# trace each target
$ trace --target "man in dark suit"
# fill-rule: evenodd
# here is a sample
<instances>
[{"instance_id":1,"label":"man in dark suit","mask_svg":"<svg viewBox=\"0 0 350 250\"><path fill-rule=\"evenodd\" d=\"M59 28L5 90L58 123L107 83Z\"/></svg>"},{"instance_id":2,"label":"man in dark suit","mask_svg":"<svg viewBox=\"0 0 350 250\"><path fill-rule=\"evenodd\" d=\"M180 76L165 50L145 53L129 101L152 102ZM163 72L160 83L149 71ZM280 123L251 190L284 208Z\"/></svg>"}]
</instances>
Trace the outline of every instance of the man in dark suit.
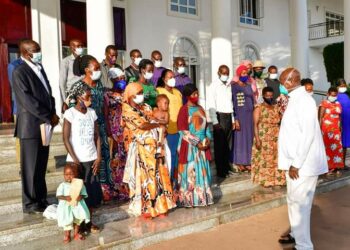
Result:
<instances>
[{"instance_id":1,"label":"man in dark suit","mask_svg":"<svg viewBox=\"0 0 350 250\"><path fill-rule=\"evenodd\" d=\"M32 40L26 40L22 42L21 52L23 63L17 66L12 75L13 85L17 103L17 120L15 132L15 136L20 139L20 156L21 168L23 213L34 213L43 212L47 205L47 190L45 178L49 152L49 146L43 146L41 136L40 125L45 123L50 124L54 127L58 124L59 119L55 110L55 99L53 98L51 88L45 72L41 64L41 50L39 44Z\"/></svg>"}]
</instances>

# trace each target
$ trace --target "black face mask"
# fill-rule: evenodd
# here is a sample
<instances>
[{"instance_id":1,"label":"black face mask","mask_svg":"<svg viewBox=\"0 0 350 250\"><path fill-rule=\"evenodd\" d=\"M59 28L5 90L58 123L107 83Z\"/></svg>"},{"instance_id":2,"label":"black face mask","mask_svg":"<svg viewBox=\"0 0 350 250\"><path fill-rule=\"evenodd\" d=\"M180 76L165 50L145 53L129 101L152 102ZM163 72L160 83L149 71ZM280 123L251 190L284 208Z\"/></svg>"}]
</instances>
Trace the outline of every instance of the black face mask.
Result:
<instances>
[{"instance_id":1,"label":"black face mask","mask_svg":"<svg viewBox=\"0 0 350 250\"><path fill-rule=\"evenodd\" d=\"M266 104L267 103L269 105L273 105L274 103L274 99L272 98L267 98L263 97L263 98Z\"/></svg>"}]
</instances>

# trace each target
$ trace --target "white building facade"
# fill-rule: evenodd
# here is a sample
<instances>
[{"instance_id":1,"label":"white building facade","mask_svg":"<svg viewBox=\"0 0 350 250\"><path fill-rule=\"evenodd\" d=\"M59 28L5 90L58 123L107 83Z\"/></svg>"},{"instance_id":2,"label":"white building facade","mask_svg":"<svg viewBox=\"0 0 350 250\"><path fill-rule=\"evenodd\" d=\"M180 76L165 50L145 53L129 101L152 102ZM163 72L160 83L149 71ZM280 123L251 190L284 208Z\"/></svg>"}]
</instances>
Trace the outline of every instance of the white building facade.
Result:
<instances>
[{"instance_id":1,"label":"white building facade","mask_svg":"<svg viewBox=\"0 0 350 250\"><path fill-rule=\"evenodd\" d=\"M207 86L217 77L218 65L225 64L229 66L232 75L242 59L261 60L268 66L273 64L278 67L280 73L285 67L294 66L302 72L302 77L311 77L315 83L315 89L323 91L327 90L329 86L326 75L322 52L326 45L337 42L345 41L345 78L350 79L350 66L346 59L350 57L350 29L346 22L350 15L350 1L342 0L217 0L80 0L86 3L87 45L88 53L102 61L104 54L104 48L110 44L114 44L114 33L112 8L116 7L125 9L126 51L120 51L119 57L124 67L130 64L129 50L137 48L142 52L143 58L149 58L152 51L156 49L162 52L164 67L172 68L173 57L183 56L188 64L187 72L199 87L202 105L205 106ZM43 63L51 83L55 97L59 100L58 74L60 61L62 60L62 37L60 0L31 0L32 37L41 44L43 56ZM321 25L330 20L338 20L336 26ZM57 110L60 110L61 103L57 100Z\"/></svg>"}]
</instances>

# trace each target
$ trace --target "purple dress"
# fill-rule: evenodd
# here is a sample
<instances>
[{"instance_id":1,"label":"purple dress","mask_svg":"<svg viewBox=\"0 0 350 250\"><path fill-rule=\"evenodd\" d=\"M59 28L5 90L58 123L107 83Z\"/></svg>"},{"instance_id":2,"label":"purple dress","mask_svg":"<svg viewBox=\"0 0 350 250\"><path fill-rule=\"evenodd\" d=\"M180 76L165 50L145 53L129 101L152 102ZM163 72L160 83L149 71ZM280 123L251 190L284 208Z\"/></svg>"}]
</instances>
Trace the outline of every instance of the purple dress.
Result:
<instances>
[{"instance_id":1,"label":"purple dress","mask_svg":"<svg viewBox=\"0 0 350 250\"><path fill-rule=\"evenodd\" d=\"M154 85L154 87L157 87L158 81L158 80L161 76L162 72L166 69L163 67L158 67L160 68L154 67L154 70L153 75L151 79L151 81Z\"/></svg>"},{"instance_id":2,"label":"purple dress","mask_svg":"<svg viewBox=\"0 0 350 250\"><path fill-rule=\"evenodd\" d=\"M340 103L342 107L341 119L342 127L342 144L344 148L349 148L350 146L350 100L349 96L345 93L339 93L338 96L338 100Z\"/></svg>"},{"instance_id":3,"label":"purple dress","mask_svg":"<svg viewBox=\"0 0 350 250\"><path fill-rule=\"evenodd\" d=\"M240 125L240 131L235 130L234 134L233 145L233 163L239 165L243 165L247 166L251 165L252 148L254 131L253 133L253 121L254 99L253 89L249 85L241 86L237 83L233 83L232 88L232 96L234 108L235 119L239 121Z\"/></svg>"}]
</instances>

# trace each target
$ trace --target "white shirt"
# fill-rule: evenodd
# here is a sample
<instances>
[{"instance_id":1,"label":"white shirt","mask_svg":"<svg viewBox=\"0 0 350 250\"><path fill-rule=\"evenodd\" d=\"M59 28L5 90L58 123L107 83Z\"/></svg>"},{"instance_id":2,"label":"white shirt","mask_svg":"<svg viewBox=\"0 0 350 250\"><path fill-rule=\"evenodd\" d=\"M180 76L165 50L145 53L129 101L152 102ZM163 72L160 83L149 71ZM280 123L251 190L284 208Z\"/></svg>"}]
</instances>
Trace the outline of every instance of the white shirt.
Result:
<instances>
[{"instance_id":1,"label":"white shirt","mask_svg":"<svg viewBox=\"0 0 350 250\"><path fill-rule=\"evenodd\" d=\"M327 161L323 139L317 117L317 112L315 100L307 93L304 87L300 87L289 94L289 100L287 108L283 116L279 133L278 150L278 165L280 170L289 170L290 166L298 168L300 176L317 176L328 172L328 168Z\"/></svg>"},{"instance_id":2,"label":"white shirt","mask_svg":"<svg viewBox=\"0 0 350 250\"><path fill-rule=\"evenodd\" d=\"M71 123L70 142L77 157L80 162L86 162L93 161L97 159L97 151L94 138L94 124L97 119L97 116L94 110L88 107L85 115L73 107L65 111L64 118ZM67 158L67 162L71 162L73 161L72 157L68 153Z\"/></svg>"},{"instance_id":3,"label":"white shirt","mask_svg":"<svg viewBox=\"0 0 350 250\"><path fill-rule=\"evenodd\" d=\"M41 81L47 92L49 93L49 87L48 89L47 83L41 72L42 67L41 66L37 64L33 64L32 62L28 60L23 57L21 57L22 60L27 63L34 72L38 77Z\"/></svg>"},{"instance_id":4,"label":"white shirt","mask_svg":"<svg viewBox=\"0 0 350 250\"><path fill-rule=\"evenodd\" d=\"M213 124L218 124L218 122L216 112L223 113L231 113L232 115L232 121L234 121L233 110L232 94L232 90L231 83L228 81L227 83L223 83L220 79L215 80L210 86L209 91L209 112L210 118Z\"/></svg>"}]
</instances>

